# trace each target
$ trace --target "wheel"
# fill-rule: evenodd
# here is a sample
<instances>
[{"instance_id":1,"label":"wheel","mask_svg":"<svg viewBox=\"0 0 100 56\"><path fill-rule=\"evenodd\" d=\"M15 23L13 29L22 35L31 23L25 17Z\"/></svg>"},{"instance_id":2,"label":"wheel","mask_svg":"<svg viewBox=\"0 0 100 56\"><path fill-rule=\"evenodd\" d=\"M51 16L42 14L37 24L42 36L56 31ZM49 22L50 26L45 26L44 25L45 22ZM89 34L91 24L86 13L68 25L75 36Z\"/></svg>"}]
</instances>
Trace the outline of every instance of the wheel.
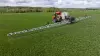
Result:
<instances>
[{"instance_id":1,"label":"wheel","mask_svg":"<svg viewBox=\"0 0 100 56\"><path fill-rule=\"evenodd\" d=\"M71 21L70 19L71 23L73 23L75 22L75 17L71 17Z\"/></svg>"}]
</instances>

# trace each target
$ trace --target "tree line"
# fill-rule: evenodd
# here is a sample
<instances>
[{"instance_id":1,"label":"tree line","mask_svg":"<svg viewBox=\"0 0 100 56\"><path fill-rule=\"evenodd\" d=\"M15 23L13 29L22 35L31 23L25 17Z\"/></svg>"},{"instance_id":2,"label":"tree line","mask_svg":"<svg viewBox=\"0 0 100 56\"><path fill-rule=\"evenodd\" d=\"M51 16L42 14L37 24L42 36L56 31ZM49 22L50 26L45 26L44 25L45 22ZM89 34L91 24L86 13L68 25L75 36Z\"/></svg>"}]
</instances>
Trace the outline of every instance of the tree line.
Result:
<instances>
[{"instance_id":1,"label":"tree line","mask_svg":"<svg viewBox=\"0 0 100 56\"><path fill-rule=\"evenodd\" d=\"M59 8L52 7L48 8L38 7L0 7L0 12L3 13L22 13L35 12L53 12L59 10Z\"/></svg>"},{"instance_id":2,"label":"tree line","mask_svg":"<svg viewBox=\"0 0 100 56\"><path fill-rule=\"evenodd\" d=\"M3 7L0 7L0 13L24 13L37 12L54 12L60 10L67 11L78 10L76 9L81 10L96 10L98 9L85 8L86 9L75 8L77 9L73 8L69 8L71 9L65 8L58 8L52 7L48 8L38 7L14 7L7 6Z\"/></svg>"}]
</instances>

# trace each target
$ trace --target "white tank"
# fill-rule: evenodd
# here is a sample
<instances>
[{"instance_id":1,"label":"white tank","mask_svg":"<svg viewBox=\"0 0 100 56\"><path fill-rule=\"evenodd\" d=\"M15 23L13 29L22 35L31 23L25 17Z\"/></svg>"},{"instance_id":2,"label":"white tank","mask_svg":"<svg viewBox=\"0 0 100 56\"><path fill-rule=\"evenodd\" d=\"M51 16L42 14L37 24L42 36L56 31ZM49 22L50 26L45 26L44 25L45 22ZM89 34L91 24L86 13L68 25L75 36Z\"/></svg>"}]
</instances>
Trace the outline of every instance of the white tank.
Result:
<instances>
[{"instance_id":1,"label":"white tank","mask_svg":"<svg viewBox=\"0 0 100 56\"><path fill-rule=\"evenodd\" d=\"M62 19L65 19L65 16L69 16L69 13L67 12L62 12L61 17L62 15Z\"/></svg>"}]
</instances>

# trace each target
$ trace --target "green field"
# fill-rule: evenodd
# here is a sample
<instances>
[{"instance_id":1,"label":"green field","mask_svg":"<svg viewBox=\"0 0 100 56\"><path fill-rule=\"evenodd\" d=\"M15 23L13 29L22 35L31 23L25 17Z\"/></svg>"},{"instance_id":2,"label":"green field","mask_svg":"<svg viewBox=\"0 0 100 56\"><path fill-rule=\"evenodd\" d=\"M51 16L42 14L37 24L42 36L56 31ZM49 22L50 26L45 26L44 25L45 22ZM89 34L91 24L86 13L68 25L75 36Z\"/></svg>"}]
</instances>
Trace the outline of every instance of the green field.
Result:
<instances>
[{"instance_id":1,"label":"green field","mask_svg":"<svg viewBox=\"0 0 100 56\"><path fill-rule=\"evenodd\" d=\"M52 14L54 13L48 13L44 12L38 13L25 13L21 14L15 13L10 13L0 14L0 56L99 56L100 54L100 30L99 32L100 26L100 11L80 11L74 10L69 13L73 16L76 17L84 16L85 14L89 15L93 15L93 17L91 19L87 19L76 23L74 24L60 26L43 30L41 31L33 32L22 34L16 36L12 36L8 37L7 35L8 33L22 30L26 29L30 29L34 27L38 27L46 24L47 22L52 23Z\"/></svg>"}]
</instances>

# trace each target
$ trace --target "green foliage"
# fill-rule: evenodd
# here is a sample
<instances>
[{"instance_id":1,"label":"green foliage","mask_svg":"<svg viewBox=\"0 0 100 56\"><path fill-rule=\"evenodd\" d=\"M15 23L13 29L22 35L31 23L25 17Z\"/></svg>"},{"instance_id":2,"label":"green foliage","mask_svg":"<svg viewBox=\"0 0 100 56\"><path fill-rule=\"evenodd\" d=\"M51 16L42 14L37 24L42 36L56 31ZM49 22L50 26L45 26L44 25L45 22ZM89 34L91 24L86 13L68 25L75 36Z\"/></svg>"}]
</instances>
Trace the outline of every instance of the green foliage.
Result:
<instances>
[{"instance_id":1,"label":"green foliage","mask_svg":"<svg viewBox=\"0 0 100 56\"><path fill-rule=\"evenodd\" d=\"M26 29L30 29L34 27L38 27L44 25L49 22L50 23L52 23L52 19L51 19L52 14L51 12L49 13L44 12L36 13L38 12L30 13L8 13L0 14L0 56L99 56L100 52L99 54L100 36L100 30L99 32L100 26L100 19L99 11L93 11L89 10L87 11L73 10L69 10L71 15L77 17L84 16L84 14L90 15L94 15L94 17L90 19L84 20L74 24L69 25L65 25L48 29L43 30L39 31L33 32L22 34L15 36L7 37L6 34L10 32L20 31Z\"/></svg>"}]
</instances>

